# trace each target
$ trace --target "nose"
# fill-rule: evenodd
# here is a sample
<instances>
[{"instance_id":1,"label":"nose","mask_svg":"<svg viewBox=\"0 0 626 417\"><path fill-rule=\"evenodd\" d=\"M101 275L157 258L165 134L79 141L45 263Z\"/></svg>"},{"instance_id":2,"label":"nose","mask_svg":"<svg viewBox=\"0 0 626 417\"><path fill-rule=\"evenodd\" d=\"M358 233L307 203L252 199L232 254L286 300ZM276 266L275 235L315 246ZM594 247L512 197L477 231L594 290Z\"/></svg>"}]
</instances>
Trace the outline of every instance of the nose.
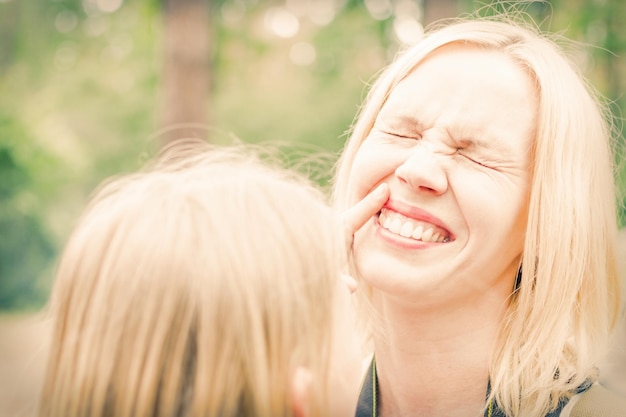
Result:
<instances>
[{"instance_id":1,"label":"nose","mask_svg":"<svg viewBox=\"0 0 626 417\"><path fill-rule=\"evenodd\" d=\"M446 192L448 187L448 181L445 169L442 165L444 156L433 151L428 144L423 143L412 148L410 154L404 162L396 168L395 175L401 182L406 184L414 190L427 193L433 195L440 195Z\"/></svg>"}]
</instances>

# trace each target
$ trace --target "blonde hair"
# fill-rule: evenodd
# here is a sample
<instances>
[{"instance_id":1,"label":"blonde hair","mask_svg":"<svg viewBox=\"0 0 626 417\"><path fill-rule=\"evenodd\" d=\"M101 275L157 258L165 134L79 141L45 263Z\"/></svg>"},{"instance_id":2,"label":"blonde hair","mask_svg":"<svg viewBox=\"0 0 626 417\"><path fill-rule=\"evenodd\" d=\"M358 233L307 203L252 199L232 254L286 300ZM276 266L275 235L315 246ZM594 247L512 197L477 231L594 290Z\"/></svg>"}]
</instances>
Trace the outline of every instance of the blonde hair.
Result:
<instances>
[{"instance_id":1,"label":"blonde hair","mask_svg":"<svg viewBox=\"0 0 626 417\"><path fill-rule=\"evenodd\" d=\"M326 405L326 385L334 290L341 269L345 266L345 240L321 192L304 178L266 162L251 148L200 149L198 145L175 147L147 170L112 180L101 187L84 212L61 257L51 302L55 320L52 345L39 414L47 417L268 416L292 416L291 383L294 369L304 365L312 370L316 388L310 405L313 415L321 415Z\"/></svg>"},{"instance_id":2,"label":"blonde hair","mask_svg":"<svg viewBox=\"0 0 626 417\"><path fill-rule=\"evenodd\" d=\"M532 27L501 18L497 19L456 20L431 31L417 44L405 51L384 71L373 85L361 110L337 167L334 191L336 206L345 208L356 202L348 200L348 184L355 155L370 131L379 112L393 88L435 50L447 44L467 44L502 52L528 71L534 79L539 99L538 122L534 143L531 191L522 265L521 285L513 291L491 358L490 373L491 398L510 416L537 416L545 414L586 380L594 377L594 364L603 350L619 311L619 286L615 255L616 221L612 150L612 124L608 111L556 42Z\"/></svg>"}]
</instances>

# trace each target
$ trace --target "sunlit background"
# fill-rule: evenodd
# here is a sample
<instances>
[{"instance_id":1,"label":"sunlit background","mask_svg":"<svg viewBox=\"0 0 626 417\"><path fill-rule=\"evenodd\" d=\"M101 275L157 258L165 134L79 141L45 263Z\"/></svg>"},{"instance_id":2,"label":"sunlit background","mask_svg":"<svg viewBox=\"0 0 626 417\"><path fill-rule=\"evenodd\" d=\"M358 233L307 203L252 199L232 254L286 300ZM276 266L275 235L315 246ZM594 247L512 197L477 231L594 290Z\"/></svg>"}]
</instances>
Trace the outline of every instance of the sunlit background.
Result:
<instances>
[{"instance_id":1,"label":"sunlit background","mask_svg":"<svg viewBox=\"0 0 626 417\"><path fill-rule=\"evenodd\" d=\"M299 147L303 153L319 151L338 153L372 79L403 47L419 40L429 22L463 13L492 14L503 8L488 1L454 0L211 0L0 0L0 312L0 359L34 351L32 334L45 331L32 317L45 303L52 280L54 263L74 221L94 187L107 176L136 169L168 141L179 136L200 136L217 143L237 137L246 142L283 142ZM544 29L560 33L578 42L567 50L617 113L625 107L626 2L618 0L566 0L537 2L512 1ZM5 410L24 410L33 395L0 389L0 415ZM21 330L33 329L22 346L15 343ZM0 374L12 374L11 368L0 363ZM36 363L31 365L35 382L38 374ZM28 372L16 367L26 381Z\"/></svg>"}]
</instances>

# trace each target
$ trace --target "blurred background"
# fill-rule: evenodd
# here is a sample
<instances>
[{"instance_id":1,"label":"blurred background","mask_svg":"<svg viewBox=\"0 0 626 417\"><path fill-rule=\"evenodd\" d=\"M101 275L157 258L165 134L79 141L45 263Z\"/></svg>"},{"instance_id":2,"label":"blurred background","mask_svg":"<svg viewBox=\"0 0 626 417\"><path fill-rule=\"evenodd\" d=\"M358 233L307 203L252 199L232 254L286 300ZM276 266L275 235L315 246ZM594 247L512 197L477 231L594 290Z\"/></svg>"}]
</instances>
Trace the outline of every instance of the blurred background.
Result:
<instances>
[{"instance_id":1,"label":"blurred background","mask_svg":"<svg viewBox=\"0 0 626 417\"><path fill-rule=\"evenodd\" d=\"M297 159L319 150L338 154L370 81L401 48L418 40L429 22L466 13L490 15L512 5L526 12L541 28L576 40L566 49L619 116L625 112L626 51L626 2L619 0L572 0L495 2L462 0L167 0L0 0L0 416L31 416L40 382L46 331L45 304L52 281L55 262L75 220L95 186L108 176L135 170L167 142L179 136L195 136L219 143L236 137L245 142L281 142L300 149L290 157ZM615 174L621 191L626 187L623 169ZM618 207L623 207L623 199L617 196ZM324 185L328 177L318 179Z\"/></svg>"}]
</instances>

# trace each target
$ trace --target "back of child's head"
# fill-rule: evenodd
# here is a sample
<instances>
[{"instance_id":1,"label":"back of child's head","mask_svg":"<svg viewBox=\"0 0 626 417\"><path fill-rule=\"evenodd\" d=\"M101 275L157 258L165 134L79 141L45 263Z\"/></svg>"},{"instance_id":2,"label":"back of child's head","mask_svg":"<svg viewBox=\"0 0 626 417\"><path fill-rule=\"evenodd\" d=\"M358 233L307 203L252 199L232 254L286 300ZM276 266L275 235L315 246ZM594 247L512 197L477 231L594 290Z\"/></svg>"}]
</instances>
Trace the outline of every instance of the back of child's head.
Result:
<instances>
[{"instance_id":1,"label":"back of child's head","mask_svg":"<svg viewBox=\"0 0 626 417\"><path fill-rule=\"evenodd\" d=\"M306 180L283 169L269 166L248 149L206 149L173 148L168 155L146 170L109 181L98 190L79 221L60 260L51 302L54 319L53 339L40 410L46 417L267 416L292 416L291 382L294 371L302 365L310 369L320 388L311 392L310 411L314 416L326 407L324 383L328 366L334 289L346 256L340 229L326 204L322 193Z\"/></svg>"}]
</instances>

